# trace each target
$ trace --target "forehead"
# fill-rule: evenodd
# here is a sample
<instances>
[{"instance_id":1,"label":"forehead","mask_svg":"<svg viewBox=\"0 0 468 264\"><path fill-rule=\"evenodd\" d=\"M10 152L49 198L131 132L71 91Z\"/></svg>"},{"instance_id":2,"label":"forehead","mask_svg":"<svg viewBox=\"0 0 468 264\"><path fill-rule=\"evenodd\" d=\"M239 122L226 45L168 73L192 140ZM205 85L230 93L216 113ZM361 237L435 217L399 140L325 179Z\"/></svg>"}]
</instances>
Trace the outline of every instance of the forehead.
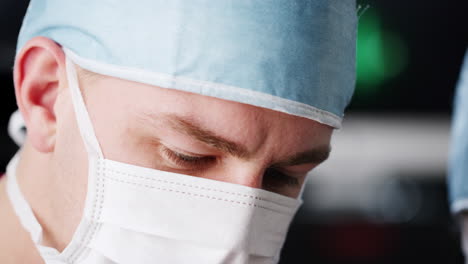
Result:
<instances>
[{"instance_id":1,"label":"forehead","mask_svg":"<svg viewBox=\"0 0 468 264\"><path fill-rule=\"evenodd\" d=\"M273 135L286 145L288 141L300 139L310 141L319 141L326 142L331 134L332 128L312 120L287 114L272 110L197 94L153 86L87 72L80 70L80 83L87 100L95 101L99 111L105 112L109 117L132 119L144 118L148 125L161 124L165 120L158 115L177 115L193 121L217 133L243 142L260 144L269 135Z\"/></svg>"}]
</instances>

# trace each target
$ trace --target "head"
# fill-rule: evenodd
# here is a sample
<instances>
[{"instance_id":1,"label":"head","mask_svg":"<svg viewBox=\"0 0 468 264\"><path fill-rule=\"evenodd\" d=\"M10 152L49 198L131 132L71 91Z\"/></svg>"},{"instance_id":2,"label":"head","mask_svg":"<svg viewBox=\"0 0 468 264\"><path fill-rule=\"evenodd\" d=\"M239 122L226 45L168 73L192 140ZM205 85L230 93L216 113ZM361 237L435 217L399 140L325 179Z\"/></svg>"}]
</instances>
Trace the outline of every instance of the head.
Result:
<instances>
[{"instance_id":1,"label":"head","mask_svg":"<svg viewBox=\"0 0 468 264\"><path fill-rule=\"evenodd\" d=\"M330 150L330 139L333 128L309 119L255 106L177 90L163 88L102 75L78 69L80 87L99 142L105 158L145 167L259 188L291 197L298 196L309 172L327 158ZM47 186L48 211L53 217L47 216L46 211L38 214L55 222L60 221L67 231L51 235L54 246L64 248L80 219L86 195L87 177L87 160L86 151L79 132L68 87L64 53L60 45L47 38L37 36L27 43L17 57L15 67L15 82L17 101L26 123L28 134L22 154L39 176L31 182L41 182Z\"/></svg>"},{"instance_id":2,"label":"head","mask_svg":"<svg viewBox=\"0 0 468 264\"><path fill-rule=\"evenodd\" d=\"M216 203L216 213L211 209L213 204L191 199L192 190L184 192L184 201L179 205L189 212L194 207L206 208L205 217L194 211L200 219L192 223L189 233L196 229L194 240L198 240L200 231L212 237L208 244L218 247L219 238L229 229L233 237L226 246L229 252L241 249L242 254L256 254L268 248L275 250L261 253L276 258L298 202L280 195L297 198L300 194L308 173L329 156L332 130L340 127L344 110L352 95L354 82L356 14L354 1L328 0L306 1L279 1L274 5L267 1L218 1L207 4L203 1L143 1L139 6L120 0L111 5L104 1L83 1L35 0L30 3L19 37L15 70L15 82L18 104L26 123L28 136L24 145L18 170L20 184L44 231L44 244L62 250L72 238L81 237L80 228L74 236L78 223L86 232L103 219L91 219L98 198L109 202L107 209L130 200L140 202L117 212L129 215L138 212L147 221L150 229L159 221L158 203L167 199L147 199L159 191L167 198L171 190L154 189L148 193L145 184L135 185L104 184L106 176L119 172L101 173L100 168L106 169L111 160L136 173L177 177L181 182L196 181L202 186L219 186L209 191L234 190L211 200ZM225 195L237 195L248 200L239 212L225 205ZM170 203L165 212L179 221L186 219L174 212ZM90 248L94 246L73 239L69 245ZM169 220L162 233L180 229ZM125 222L137 229L142 226L132 218ZM69 71L78 67L79 89L75 84L75 74ZM175 234L176 239L185 239L184 234ZM227 221L208 222L221 217ZM106 238L113 243L110 232ZM107 221L119 221L118 216ZM118 199L131 194L127 200ZM86 110L80 100L82 94ZM199 231L203 224L208 229ZM191 226L184 221L181 226ZM181 198L170 196L173 201Z\"/></svg>"}]
</instances>

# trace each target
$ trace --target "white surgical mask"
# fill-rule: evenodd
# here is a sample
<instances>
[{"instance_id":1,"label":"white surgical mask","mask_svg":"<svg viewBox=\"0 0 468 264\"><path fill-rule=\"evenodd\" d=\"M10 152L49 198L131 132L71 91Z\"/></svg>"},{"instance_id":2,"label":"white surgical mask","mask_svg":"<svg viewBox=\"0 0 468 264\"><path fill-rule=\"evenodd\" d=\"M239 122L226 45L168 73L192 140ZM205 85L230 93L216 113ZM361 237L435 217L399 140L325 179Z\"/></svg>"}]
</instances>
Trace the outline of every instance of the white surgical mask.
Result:
<instances>
[{"instance_id":1,"label":"white surgical mask","mask_svg":"<svg viewBox=\"0 0 468 264\"><path fill-rule=\"evenodd\" d=\"M78 86L77 75L73 64L67 56L67 72L74 107L81 135L87 150L89 163L87 196L83 215L80 223L69 245L61 252L41 245L42 229L23 196L16 181L16 165L18 156L12 160L7 168L8 193L16 213L25 229L29 232L41 255L47 264L72 263L106 264L115 263L143 264L148 263L201 263L205 264L224 263L277 263L281 249L291 221L302 201L266 191L234 184L140 167L106 159L102 153Z\"/></svg>"}]
</instances>

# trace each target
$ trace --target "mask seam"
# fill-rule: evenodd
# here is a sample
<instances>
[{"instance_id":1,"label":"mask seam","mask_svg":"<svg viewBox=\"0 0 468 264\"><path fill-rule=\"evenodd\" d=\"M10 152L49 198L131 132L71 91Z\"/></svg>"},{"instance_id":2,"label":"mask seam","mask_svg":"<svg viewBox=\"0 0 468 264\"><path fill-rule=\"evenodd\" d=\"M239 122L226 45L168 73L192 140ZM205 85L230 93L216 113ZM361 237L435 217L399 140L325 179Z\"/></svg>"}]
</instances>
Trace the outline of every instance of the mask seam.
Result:
<instances>
[{"instance_id":1,"label":"mask seam","mask_svg":"<svg viewBox=\"0 0 468 264\"><path fill-rule=\"evenodd\" d=\"M101 214L103 205L104 195L104 189L105 183L104 178L106 166L101 166L102 162L103 162L101 158L97 158L96 181L95 186L96 184L95 197L90 217L91 219L91 226L86 229L83 237L80 241L79 245L88 245L91 241L97 232L100 226L98 220ZM79 249L70 255L70 256L67 260L71 263L76 262L78 258L82 255L87 246L84 246ZM99 196L101 198L99 201ZM99 207L97 207L98 205L99 202Z\"/></svg>"},{"instance_id":2,"label":"mask seam","mask_svg":"<svg viewBox=\"0 0 468 264\"><path fill-rule=\"evenodd\" d=\"M152 185L145 184L132 182L114 178L109 177L105 177L110 180L121 183L134 185L137 186L166 191L197 197L205 198L213 200L228 202L235 204L265 209L276 213L287 215L292 215L295 213L291 212L283 212L276 210L263 206L253 203L244 202L233 200L225 199L217 197L206 195L193 193L185 191L176 190L168 188L157 187Z\"/></svg>"},{"instance_id":3,"label":"mask seam","mask_svg":"<svg viewBox=\"0 0 468 264\"><path fill-rule=\"evenodd\" d=\"M111 172L126 176L128 176L141 179L146 180L154 181L164 183L175 185L197 189L211 191L234 195L246 198L249 198L261 201L270 202L279 205L288 207L288 205L280 203L267 199L258 196L242 194L242 193L231 192L218 189L203 187L195 185L166 180L157 179L149 177L146 177L134 174L117 171L112 169L107 169Z\"/></svg>"}]
</instances>

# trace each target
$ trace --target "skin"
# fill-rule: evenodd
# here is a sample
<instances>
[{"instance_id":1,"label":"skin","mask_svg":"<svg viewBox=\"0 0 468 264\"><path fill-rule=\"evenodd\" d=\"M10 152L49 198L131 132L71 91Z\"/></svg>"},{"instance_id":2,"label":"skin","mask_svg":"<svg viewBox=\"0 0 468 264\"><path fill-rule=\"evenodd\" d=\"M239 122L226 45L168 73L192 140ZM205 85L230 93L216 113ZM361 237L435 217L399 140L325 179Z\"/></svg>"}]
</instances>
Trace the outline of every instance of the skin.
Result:
<instances>
[{"instance_id":1,"label":"skin","mask_svg":"<svg viewBox=\"0 0 468 264\"><path fill-rule=\"evenodd\" d=\"M244 104L102 76L79 70L80 87L105 158L135 165L265 189L292 197L297 197L308 172L328 157L332 128L311 120ZM78 129L68 87L65 66L65 56L59 45L46 38L38 37L29 41L17 57L14 72L17 103L24 117L28 130L28 137L22 148L17 175L20 188L43 228L45 245L63 250L70 241L82 215L87 185L87 162L85 149ZM5 176L0 181L0 216L2 220L0 227L0 263L42 263L26 231L21 226L11 207L5 192Z\"/></svg>"}]
</instances>

